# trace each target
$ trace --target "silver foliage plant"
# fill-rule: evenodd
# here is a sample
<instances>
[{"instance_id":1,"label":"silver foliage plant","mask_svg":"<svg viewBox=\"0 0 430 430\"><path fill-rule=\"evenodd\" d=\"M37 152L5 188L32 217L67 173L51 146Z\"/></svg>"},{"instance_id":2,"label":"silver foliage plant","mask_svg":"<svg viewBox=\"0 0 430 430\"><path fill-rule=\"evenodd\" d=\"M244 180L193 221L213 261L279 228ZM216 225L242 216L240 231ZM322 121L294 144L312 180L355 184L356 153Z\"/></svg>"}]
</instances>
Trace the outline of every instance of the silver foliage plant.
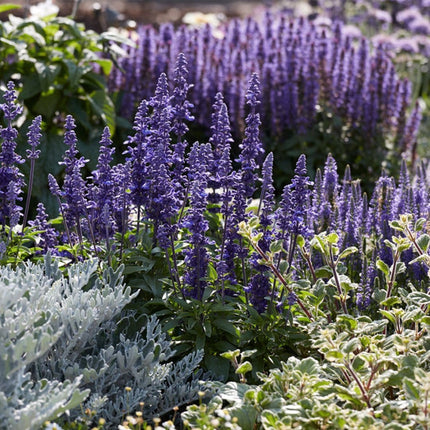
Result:
<instances>
[{"instance_id":1,"label":"silver foliage plant","mask_svg":"<svg viewBox=\"0 0 430 430\"><path fill-rule=\"evenodd\" d=\"M123 309L137 294L123 284L122 269L105 268L101 276L97 275L97 261L93 260L77 263L69 268L66 276L59 270L58 263L47 254L43 265L28 263L16 269L0 267L0 429L14 428L18 423L20 429L39 429L45 421L59 418L66 412L71 419L76 419L88 407L113 425L119 423L124 414L135 411L144 402L144 413L148 418L168 412L176 405L186 404L196 397L200 386L196 369L202 357L201 353L191 354L176 363L169 361L174 354L169 340L154 317L148 318L145 328L130 338L116 327L127 327L134 316Z\"/></svg>"}]
</instances>

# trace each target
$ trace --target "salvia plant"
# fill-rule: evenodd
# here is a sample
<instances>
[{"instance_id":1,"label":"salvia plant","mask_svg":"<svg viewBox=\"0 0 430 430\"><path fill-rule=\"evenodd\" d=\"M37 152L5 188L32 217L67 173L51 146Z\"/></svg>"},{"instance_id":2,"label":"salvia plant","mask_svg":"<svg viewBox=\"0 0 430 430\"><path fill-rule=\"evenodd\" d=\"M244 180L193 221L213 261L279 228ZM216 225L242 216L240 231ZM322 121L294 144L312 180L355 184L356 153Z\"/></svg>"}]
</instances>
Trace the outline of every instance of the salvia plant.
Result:
<instances>
[{"instance_id":1,"label":"salvia plant","mask_svg":"<svg viewBox=\"0 0 430 430\"><path fill-rule=\"evenodd\" d=\"M260 78L261 104L260 109L263 125L261 131L266 143L266 149L275 151L275 177L278 184L285 183L293 168L289 160L306 151L312 168L319 166L330 151L344 169L347 163L351 164L355 172L377 178L381 163L385 161L394 173L398 167L398 156L404 153L411 161L416 156L416 135L420 122L420 107L415 109L411 100L411 82L399 77L388 53L381 47L373 49L372 44L364 37L353 37L338 20L328 27L304 18L294 19L286 13L274 14L268 11L261 19L231 20L215 31L208 25L198 29L187 27L174 28L171 24L163 25L158 29L148 26L140 27L132 39L137 39L136 46L128 49L129 55L120 59L121 68L115 68L109 78L111 92L120 90L122 97L121 112L133 113L139 101L152 95L155 80L161 72L173 77L176 56L182 52L187 56L189 81L193 86L190 92L191 101L196 108L196 123L205 125L211 110L211 103L217 92L223 92L233 127L233 136L240 137L245 129L244 117L247 110L245 95L251 73L257 73Z\"/></svg>"}]
</instances>

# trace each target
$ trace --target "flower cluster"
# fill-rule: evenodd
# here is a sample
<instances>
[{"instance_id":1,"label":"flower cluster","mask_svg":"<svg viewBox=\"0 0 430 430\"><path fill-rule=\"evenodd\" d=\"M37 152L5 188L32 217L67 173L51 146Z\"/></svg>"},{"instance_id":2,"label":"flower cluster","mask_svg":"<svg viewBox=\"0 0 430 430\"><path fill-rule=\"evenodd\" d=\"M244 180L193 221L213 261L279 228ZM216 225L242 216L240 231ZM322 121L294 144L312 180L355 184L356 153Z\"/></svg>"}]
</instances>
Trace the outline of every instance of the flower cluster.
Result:
<instances>
[{"instance_id":1,"label":"flower cluster","mask_svg":"<svg viewBox=\"0 0 430 430\"><path fill-rule=\"evenodd\" d=\"M343 141L347 145L356 130L365 135L368 149L375 145L382 132L399 144L399 153L413 150L414 131L410 131L401 143L406 123L415 131L420 121L408 119L408 108L411 103L408 82L398 76L387 53L382 48L371 52L369 42L361 36L358 41L338 22L329 27L306 19L292 19L285 13L274 14L267 12L261 23L251 19L230 21L222 28L223 36L219 37L208 25L198 29L182 27L175 30L168 24L162 25L158 31L151 27L142 27L138 30L137 47L129 48L129 56L121 58L121 69L116 69L111 77L110 87L114 91L122 90L125 95L125 111L132 112L137 102L150 96L154 89L154 82L160 72L173 76L176 65L170 60L185 52L189 68L188 79L194 85L190 92L192 104L196 107L196 121L205 125L216 92L223 92L235 135L240 135L244 129L243 119L247 104L252 105L245 93L247 82L254 72L261 80L261 114L265 133L277 138L288 133L304 134L318 126L327 127L321 119L321 114L330 117L336 114L344 123Z\"/></svg>"}]
</instances>

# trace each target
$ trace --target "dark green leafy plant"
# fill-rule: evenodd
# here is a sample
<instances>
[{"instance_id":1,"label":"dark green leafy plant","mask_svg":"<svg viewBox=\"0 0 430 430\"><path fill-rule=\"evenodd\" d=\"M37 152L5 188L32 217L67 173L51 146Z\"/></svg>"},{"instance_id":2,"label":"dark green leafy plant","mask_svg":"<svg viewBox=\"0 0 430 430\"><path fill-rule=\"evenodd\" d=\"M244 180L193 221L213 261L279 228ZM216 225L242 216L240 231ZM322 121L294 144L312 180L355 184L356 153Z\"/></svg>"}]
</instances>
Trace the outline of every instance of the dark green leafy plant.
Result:
<instances>
[{"instance_id":1,"label":"dark green leafy plant","mask_svg":"<svg viewBox=\"0 0 430 430\"><path fill-rule=\"evenodd\" d=\"M77 124L77 133L79 140L79 149L83 156L95 161L98 148L97 142L104 126L108 125L112 134L116 132L117 120L114 104L108 92L106 78L112 69L115 57L123 53L116 43L130 43L114 33L106 33L98 34L69 18L61 17L53 17L39 18L31 16L25 19L10 15L8 20L0 23L0 85L4 86L10 79L20 83L19 99L25 108L21 126L26 130L33 118L41 114L45 123L45 136L41 146L41 158L38 163L38 174L35 179L33 194L38 201L48 202L48 209L52 213L54 202L47 192L47 173L58 175L62 170L58 164L64 151L61 134L66 114L72 114Z\"/></svg>"}]
</instances>

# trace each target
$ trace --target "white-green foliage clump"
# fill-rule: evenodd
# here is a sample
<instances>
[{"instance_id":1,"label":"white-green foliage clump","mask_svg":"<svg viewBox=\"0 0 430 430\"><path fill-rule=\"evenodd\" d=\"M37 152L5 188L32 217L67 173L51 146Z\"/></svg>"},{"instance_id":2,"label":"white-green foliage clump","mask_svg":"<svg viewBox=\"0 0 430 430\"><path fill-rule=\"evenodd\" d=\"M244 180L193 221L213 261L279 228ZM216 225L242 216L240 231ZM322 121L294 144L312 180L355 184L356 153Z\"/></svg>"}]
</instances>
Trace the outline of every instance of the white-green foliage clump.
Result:
<instances>
[{"instance_id":1,"label":"white-green foliage clump","mask_svg":"<svg viewBox=\"0 0 430 430\"><path fill-rule=\"evenodd\" d=\"M144 402L148 416L165 412L177 404L186 403L196 396L199 386L195 370L201 358L201 354L193 354L174 364L166 362L173 356L169 341L153 317L147 323L146 330L136 334L130 339L116 328L131 317L121 311L135 297L130 288L123 285L122 270L105 269L100 277L97 273L97 260L78 263L70 267L65 277L59 269L57 263L47 256L44 264L27 264L15 270L8 267L0 268L0 429L6 428L37 429L47 420L56 419L67 411L75 419L84 408L79 407L87 397L86 406L96 410L99 416L105 416L113 424L119 422L125 411L134 411L140 402ZM132 391L124 390L125 386L130 386Z\"/></svg>"}]
</instances>

